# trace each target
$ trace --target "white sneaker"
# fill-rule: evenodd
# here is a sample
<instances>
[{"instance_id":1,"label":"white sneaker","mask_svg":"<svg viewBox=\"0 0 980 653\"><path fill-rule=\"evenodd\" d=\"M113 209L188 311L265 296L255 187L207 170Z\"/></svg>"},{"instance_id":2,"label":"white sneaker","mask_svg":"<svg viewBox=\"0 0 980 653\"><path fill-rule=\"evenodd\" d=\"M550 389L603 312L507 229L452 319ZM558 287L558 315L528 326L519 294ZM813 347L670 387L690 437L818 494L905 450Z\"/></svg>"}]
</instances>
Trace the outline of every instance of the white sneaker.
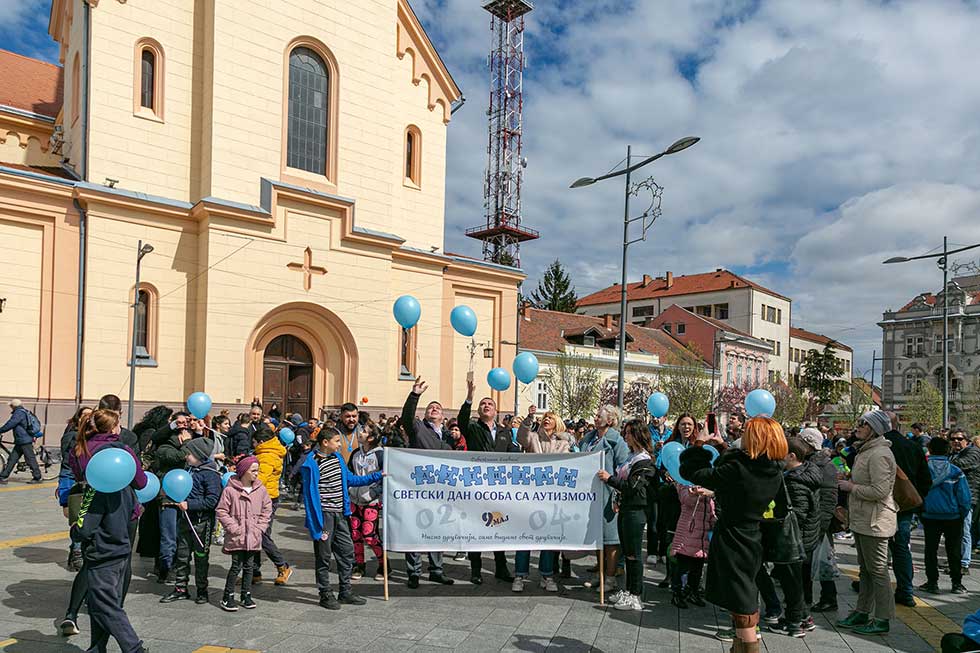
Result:
<instances>
[{"instance_id":1,"label":"white sneaker","mask_svg":"<svg viewBox=\"0 0 980 653\"><path fill-rule=\"evenodd\" d=\"M629 596L628 592L622 590L618 590L606 596L606 604L612 606L616 605L624 599Z\"/></svg>"},{"instance_id":2,"label":"white sneaker","mask_svg":"<svg viewBox=\"0 0 980 653\"><path fill-rule=\"evenodd\" d=\"M556 582L552 576L543 577L540 584L540 587L547 592L558 592L559 588Z\"/></svg>"},{"instance_id":3,"label":"white sneaker","mask_svg":"<svg viewBox=\"0 0 980 653\"><path fill-rule=\"evenodd\" d=\"M642 611L643 607L639 597L625 592L624 598L613 606L616 610L629 611Z\"/></svg>"},{"instance_id":4,"label":"white sneaker","mask_svg":"<svg viewBox=\"0 0 980 653\"><path fill-rule=\"evenodd\" d=\"M653 555L648 555L646 558L646 566L651 568L655 567L658 561L657 557Z\"/></svg>"},{"instance_id":5,"label":"white sneaker","mask_svg":"<svg viewBox=\"0 0 980 653\"><path fill-rule=\"evenodd\" d=\"M519 593L524 592L525 578L521 576L516 576L512 584L512 592Z\"/></svg>"}]
</instances>

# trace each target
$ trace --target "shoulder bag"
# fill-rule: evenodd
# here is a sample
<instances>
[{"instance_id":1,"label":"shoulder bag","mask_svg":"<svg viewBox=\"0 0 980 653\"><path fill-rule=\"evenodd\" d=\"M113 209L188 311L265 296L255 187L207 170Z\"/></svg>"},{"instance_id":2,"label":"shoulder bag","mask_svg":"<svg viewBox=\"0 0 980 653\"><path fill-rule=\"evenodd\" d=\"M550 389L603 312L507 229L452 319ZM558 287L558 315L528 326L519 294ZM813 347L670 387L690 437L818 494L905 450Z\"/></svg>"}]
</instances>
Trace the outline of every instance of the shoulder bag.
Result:
<instances>
[{"instance_id":1,"label":"shoulder bag","mask_svg":"<svg viewBox=\"0 0 980 653\"><path fill-rule=\"evenodd\" d=\"M766 520L762 522L763 556L764 561L776 564L791 564L802 562L806 557L803 545L802 533L784 479L781 486L787 503L787 511L785 516L778 519Z\"/></svg>"},{"instance_id":2,"label":"shoulder bag","mask_svg":"<svg viewBox=\"0 0 980 653\"><path fill-rule=\"evenodd\" d=\"M898 507L899 512L903 512L915 509L919 507L923 504L923 500L914 486L902 469L896 465L896 476L893 491L893 497Z\"/></svg>"}]
</instances>

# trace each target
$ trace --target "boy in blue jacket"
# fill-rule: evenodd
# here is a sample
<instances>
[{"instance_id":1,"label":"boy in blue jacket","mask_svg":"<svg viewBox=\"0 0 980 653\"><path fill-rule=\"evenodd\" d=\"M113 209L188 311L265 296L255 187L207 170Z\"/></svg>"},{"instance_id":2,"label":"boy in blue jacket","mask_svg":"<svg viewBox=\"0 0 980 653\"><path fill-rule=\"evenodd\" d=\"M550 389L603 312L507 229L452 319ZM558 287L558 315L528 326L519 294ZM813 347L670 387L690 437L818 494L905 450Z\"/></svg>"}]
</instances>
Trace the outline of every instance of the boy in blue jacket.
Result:
<instances>
[{"instance_id":1,"label":"boy in blue jacket","mask_svg":"<svg viewBox=\"0 0 980 653\"><path fill-rule=\"evenodd\" d=\"M193 484L187 499L175 505L185 514L177 514L177 548L174 567L175 575L175 589L160 599L161 604L189 599L188 586L192 556L194 560L196 593L195 604L208 604L209 553L215 521L215 510L223 491L220 474L216 462L211 458L214 443L208 438L198 437L185 442L180 450L184 455ZM251 597L243 594L242 603L243 607L250 607Z\"/></svg>"},{"instance_id":2,"label":"boy in blue jacket","mask_svg":"<svg viewBox=\"0 0 980 653\"><path fill-rule=\"evenodd\" d=\"M941 649L942 653L963 653L974 652L980 650L980 609L978 611L966 617L962 629L962 633L948 633L943 636L941 642Z\"/></svg>"},{"instance_id":3,"label":"boy in blue jacket","mask_svg":"<svg viewBox=\"0 0 980 653\"><path fill-rule=\"evenodd\" d=\"M939 592L938 581L939 574L937 557L940 538L944 536L953 594L965 594L966 590L961 581L961 544L964 519L971 508L971 495L966 477L960 469L949 461L950 443L943 438L933 438L928 444L929 457L928 466L932 479L932 485L925 498L921 518L925 535L925 561L927 580L919 589L934 594Z\"/></svg>"},{"instance_id":4,"label":"boy in blue jacket","mask_svg":"<svg viewBox=\"0 0 980 653\"><path fill-rule=\"evenodd\" d=\"M371 485L382 481L382 472L377 471L365 476L354 475L348 469L339 453L343 444L341 433L333 428L325 428L318 432L316 446L305 458L300 468L306 512L305 522L314 544L315 572L321 607L332 610L340 610L341 604L362 605L367 601L351 591L351 579L354 561L354 548L348 520L351 512L348 488ZM336 598L330 589L329 568L331 551L336 561L339 591Z\"/></svg>"}]
</instances>

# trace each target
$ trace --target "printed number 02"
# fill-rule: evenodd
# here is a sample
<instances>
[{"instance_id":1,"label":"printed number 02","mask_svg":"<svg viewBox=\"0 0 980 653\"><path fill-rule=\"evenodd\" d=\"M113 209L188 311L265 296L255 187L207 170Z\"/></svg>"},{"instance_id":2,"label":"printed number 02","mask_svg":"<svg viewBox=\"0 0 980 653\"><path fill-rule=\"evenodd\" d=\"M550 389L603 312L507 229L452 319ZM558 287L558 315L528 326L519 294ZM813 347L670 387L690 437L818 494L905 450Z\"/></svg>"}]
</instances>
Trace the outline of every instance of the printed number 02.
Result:
<instances>
[{"instance_id":1,"label":"printed number 02","mask_svg":"<svg viewBox=\"0 0 980 653\"><path fill-rule=\"evenodd\" d=\"M435 517L432 511L428 509L420 509L416 516L416 523L418 528L423 529L430 528L434 523ZM439 523L444 525L455 522L451 517L453 510L451 506L447 504L442 504L437 508L437 512L440 517Z\"/></svg>"}]
</instances>

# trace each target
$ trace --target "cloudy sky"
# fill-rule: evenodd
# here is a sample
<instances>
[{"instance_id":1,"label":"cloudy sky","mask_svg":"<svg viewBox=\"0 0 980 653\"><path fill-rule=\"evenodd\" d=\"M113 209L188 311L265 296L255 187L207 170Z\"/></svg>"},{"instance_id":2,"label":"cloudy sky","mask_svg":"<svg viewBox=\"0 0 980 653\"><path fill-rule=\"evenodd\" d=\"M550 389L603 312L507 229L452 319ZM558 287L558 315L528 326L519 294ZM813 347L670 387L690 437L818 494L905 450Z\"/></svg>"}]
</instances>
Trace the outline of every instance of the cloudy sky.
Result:
<instances>
[{"instance_id":1,"label":"cloudy sky","mask_svg":"<svg viewBox=\"0 0 980 653\"><path fill-rule=\"evenodd\" d=\"M658 152L682 135L701 136L701 142L686 152L658 161L645 170L664 186L663 213L647 241L631 247L630 276L697 273L725 266L793 298L793 324L840 339L856 348L855 370L867 370L881 334L875 323L885 308L899 307L919 292L941 286L941 276L931 262L884 267L879 262L893 255L926 253L941 244L944 233L956 244L980 243L980 86L973 71L980 56L980 5L974 1L934 0L927 2L691 0L540 0L528 19L526 42L529 64L525 79L525 224L540 230L543 238L524 247L521 258L533 288L543 268L557 256L568 266L581 295L619 280L623 188L618 180L583 189L567 189L573 179L606 172L624 158L627 143L640 155ZM489 19L479 0L412 0L414 6L468 100L451 122L447 198L447 249L477 255L479 244L462 236L463 229L483 222L482 176L485 165ZM46 34L48 0L0 0L0 47L50 59L57 54Z\"/></svg>"}]
</instances>

